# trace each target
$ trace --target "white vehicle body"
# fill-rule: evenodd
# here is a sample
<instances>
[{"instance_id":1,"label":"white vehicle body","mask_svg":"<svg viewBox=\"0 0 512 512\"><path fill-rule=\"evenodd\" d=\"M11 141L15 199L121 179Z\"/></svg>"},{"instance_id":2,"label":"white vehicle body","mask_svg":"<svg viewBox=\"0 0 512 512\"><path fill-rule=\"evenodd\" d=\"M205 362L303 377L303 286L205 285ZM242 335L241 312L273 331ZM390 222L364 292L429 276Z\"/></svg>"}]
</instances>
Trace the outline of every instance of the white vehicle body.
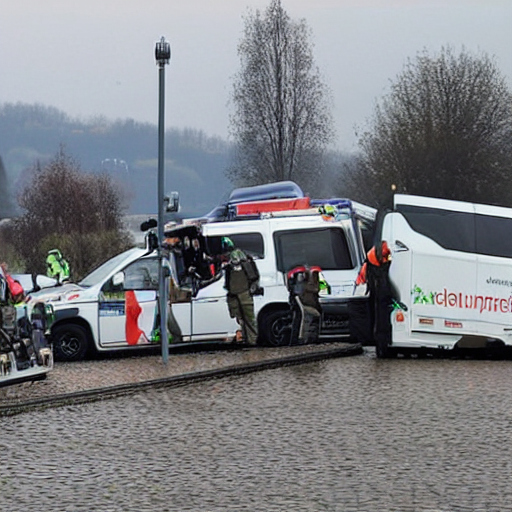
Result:
<instances>
[{"instance_id":1,"label":"white vehicle body","mask_svg":"<svg viewBox=\"0 0 512 512\"><path fill-rule=\"evenodd\" d=\"M354 294L356 277L364 256L364 249L360 225L353 215L344 215L337 219L327 219L320 215L295 212L294 216L280 216L258 219L208 223L200 226L205 240L212 237L229 236L249 252L257 246L253 255L261 276L260 283L264 290L264 296L254 296L255 309L261 332L267 332L289 307L285 276L289 268L300 264L320 266L327 281L331 287L331 294L320 297L324 314L321 336L325 338L349 337L348 301ZM90 347L103 351L149 346L156 344L154 333L157 308L158 274L158 261L156 252L135 248L111 259L78 284L67 284L33 294L33 299L50 301L56 314L52 330L56 357L67 360L82 359ZM239 327L235 320L229 316L223 274L195 294L183 294L183 298L172 303L172 311L183 334L182 342L232 342ZM172 277L178 283L176 263L171 255Z\"/></svg>"},{"instance_id":2,"label":"white vehicle body","mask_svg":"<svg viewBox=\"0 0 512 512\"><path fill-rule=\"evenodd\" d=\"M278 216L260 219L209 223L202 226L202 232L205 238L227 236L246 249L241 237L252 237L260 240L261 254L254 256L260 275L260 284L264 290L264 296L254 296L255 311L261 331L272 327L265 325L265 317L276 311L288 309L288 293L285 277L287 271L298 265L319 265L331 289L331 295L321 295L321 303L324 314L320 338L345 337L349 336L348 315L348 299L354 295L356 277L364 255L364 250L360 231L354 224L353 219L348 216L339 220L326 220L320 215L301 215L292 217ZM229 338L233 336L237 328L235 320L229 318L223 278L202 289L192 301L192 328L184 331L186 335L211 337L216 334ZM179 303L172 308L180 325L184 325ZM337 248L337 254L343 261L334 261L333 247Z\"/></svg>"},{"instance_id":3,"label":"white vehicle body","mask_svg":"<svg viewBox=\"0 0 512 512\"><path fill-rule=\"evenodd\" d=\"M158 279L158 262L156 253L140 248L133 248L107 261L78 284L70 283L50 288L31 294L29 302L44 301L52 304L55 315L52 331L56 358L67 360L82 359L90 348L94 346L99 351L107 351L113 349L128 348L132 345L149 345L154 324L157 299ZM136 340L127 340L127 309L126 290L136 298L140 310L136 320L141 334ZM117 277L122 274L126 285L115 285ZM146 275L149 279L144 282Z\"/></svg>"},{"instance_id":4,"label":"white vehicle body","mask_svg":"<svg viewBox=\"0 0 512 512\"><path fill-rule=\"evenodd\" d=\"M398 295L397 299L405 306L394 310L391 314L392 336L391 347L441 349L482 347L494 344L512 345L512 214L512 209L485 205L415 196L394 195L394 211L384 216L381 239L387 241L392 253L392 260L389 271L390 281Z\"/></svg>"}]
</instances>

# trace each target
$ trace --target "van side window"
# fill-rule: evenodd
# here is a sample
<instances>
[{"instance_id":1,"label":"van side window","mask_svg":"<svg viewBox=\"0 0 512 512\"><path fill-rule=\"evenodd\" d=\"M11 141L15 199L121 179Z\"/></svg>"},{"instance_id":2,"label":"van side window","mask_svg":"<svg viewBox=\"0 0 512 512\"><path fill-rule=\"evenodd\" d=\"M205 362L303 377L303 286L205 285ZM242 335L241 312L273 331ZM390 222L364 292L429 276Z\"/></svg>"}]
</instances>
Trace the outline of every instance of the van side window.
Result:
<instances>
[{"instance_id":1,"label":"van side window","mask_svg":"<svg viewBox=\"0 0 512 512\"><path fill-rule=\"evenodd\" d=\"M398 205L396 210L403 215L413 230L430 238L442 247L446 249L464 252L473 253L476 251L475 218L474 214L440 209L435 208L406 205Z\"/></svg>"},{"instance_id":2,"label":"van side window","mask_svg":"<svg viewBox=\"0 0 512 512\"><path fill-rule=\"evenodd\" d=\"M463 252L502 257L512 258L512 219L486 215L407 205L398 205L396 209L403 215L413 230L430 238L444 248Z\"/></svg>"},{"instance_id":3,"label":"van side window","mask_svg":"<svg viewBox=\"0 0 512 512\"><path fill-rule=\"evenodd\" d=\"M243 250L247 254L251 256L255 259L264 259L264 244L262 235L259 233L253 232L255 233L242 233L229 235L235 246Z\"/></svg>"},{"instance_id":4,"label":"van side window","mask_svg":"<svg viewBox=\"0 0 512 512\"><path fill-rule=\"evenodd\" d=\"M159 267L157 258L143 258L136 261L124 269L124 290L158 290L159 284Z\"/></svg>"},{"instance_id":5,"label":"van side window","mask_svg":"<svg viewBox=\"0 0 512 512\"><path fill-rule=\"evenodd\" d=\"M339 228L323 228L321 229L307 229L283 231L277 231L273 234L276 251L277 267L280 272L287 272L298 265L319 266L324 270L346 270L355 268L344 230Z\"/></svg>"}]
</instances>

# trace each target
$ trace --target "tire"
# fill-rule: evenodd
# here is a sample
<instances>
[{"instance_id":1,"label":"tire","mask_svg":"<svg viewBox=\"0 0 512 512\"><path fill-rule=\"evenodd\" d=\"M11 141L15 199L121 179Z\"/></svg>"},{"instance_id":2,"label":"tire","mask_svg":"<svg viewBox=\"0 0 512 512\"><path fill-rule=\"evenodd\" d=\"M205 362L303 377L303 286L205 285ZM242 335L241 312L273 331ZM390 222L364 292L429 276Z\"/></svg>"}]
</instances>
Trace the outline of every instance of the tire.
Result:
<instances>
[{"instance_id":1,"label":"tire","mask_svg":"<svg viewBox=\"0 0 512 512\"><path fill-rule=\"evenodd\" d=\"M64 324L56 327L52 332L53 344L55 359L61 361L76 361L83 360L89 351L89 341L86 329L80 325L72 324Z\"/></svg>"},{"instance_id":2,"label":"tire","mask_svg":"<svg viewBox=\"0 0 512 512\"><path fill-rule=\"evenodd\" d=\"M260 322L259 337L261 344L265 346L272 346L277 347L290 345L291 336L291 320L289 317L289 312L286 310L275 310L265 313Z\"/></svg>"}]
</instances>

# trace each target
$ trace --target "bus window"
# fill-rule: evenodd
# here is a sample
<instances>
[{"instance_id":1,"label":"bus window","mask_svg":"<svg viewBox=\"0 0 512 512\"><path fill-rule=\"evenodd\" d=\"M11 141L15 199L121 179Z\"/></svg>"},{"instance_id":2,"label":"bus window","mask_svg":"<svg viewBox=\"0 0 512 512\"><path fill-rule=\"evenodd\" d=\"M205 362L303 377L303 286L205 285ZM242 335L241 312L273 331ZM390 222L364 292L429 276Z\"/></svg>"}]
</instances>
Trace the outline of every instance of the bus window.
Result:
<instances>
[{"instance_id":1,"label":"bus window","mask_svg":"<svg viewBox=\"0 0 512 512\"><path fill-rule=\"evenodd\" d=\"M463 252L474 253L476 249L475 222L475 216L471 213L452 211L438 208L414 206L410 205L398 205L396 210L403 215L413 230L428 237L445 249Z\"/></svg>"}]
</instances>

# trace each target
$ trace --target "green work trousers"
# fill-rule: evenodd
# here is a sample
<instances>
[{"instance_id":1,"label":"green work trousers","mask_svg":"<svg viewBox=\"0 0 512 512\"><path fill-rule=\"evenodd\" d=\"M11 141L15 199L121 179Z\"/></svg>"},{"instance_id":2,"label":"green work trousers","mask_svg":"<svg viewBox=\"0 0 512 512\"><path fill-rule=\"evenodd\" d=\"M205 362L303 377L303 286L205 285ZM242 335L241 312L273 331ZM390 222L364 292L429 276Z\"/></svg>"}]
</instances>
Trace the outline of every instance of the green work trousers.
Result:
<instances>
[{"instance_id":1,"label":"green work trousers","mask_svg":"<svg viewBox=\"0 0 512 512\"><path fill-rule=\"evenodd\" d=\"M254 310L254 303L253 298L248 291L237 294L228 294L227 299L230 317L235 318L242 329L243 341L252 345L256 345L258 333Z\"/></svg>"}]
</instances>

